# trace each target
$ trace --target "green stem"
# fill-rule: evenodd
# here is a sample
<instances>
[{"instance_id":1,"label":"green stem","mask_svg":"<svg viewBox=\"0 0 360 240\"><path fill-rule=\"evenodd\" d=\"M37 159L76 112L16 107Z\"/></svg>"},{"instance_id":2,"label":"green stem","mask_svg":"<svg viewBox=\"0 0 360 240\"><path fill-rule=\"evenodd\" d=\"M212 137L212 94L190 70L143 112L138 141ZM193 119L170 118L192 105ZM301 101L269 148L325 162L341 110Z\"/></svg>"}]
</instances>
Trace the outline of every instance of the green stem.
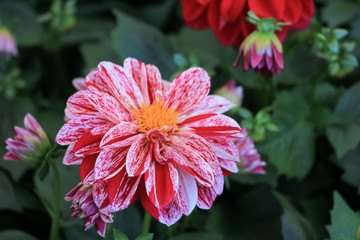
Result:
<instances>
[{"instance_id":1,"label":"green stem","mask_svg":"<svg viewBox=\"0 0 360 240\"><path fill-rule=\"evenodd\" d=\"M49 161L54 173L55 186L54 191L54 200L52 220L50 235L50 240L57 240L59 237L60 214L60 177L58 169L54 161L51 160Z\"/></svg>"},{"instance_id":2,"label":"green stem","mask_svg":"<svg viewBox=\"0 0 360 240\"><path fill-rule=\"evenodd\" d=\"M142 235L149 233L150 228L151 218L150 214L146 211L145 211L142 230Z\"/></svg>"}]
</instances>

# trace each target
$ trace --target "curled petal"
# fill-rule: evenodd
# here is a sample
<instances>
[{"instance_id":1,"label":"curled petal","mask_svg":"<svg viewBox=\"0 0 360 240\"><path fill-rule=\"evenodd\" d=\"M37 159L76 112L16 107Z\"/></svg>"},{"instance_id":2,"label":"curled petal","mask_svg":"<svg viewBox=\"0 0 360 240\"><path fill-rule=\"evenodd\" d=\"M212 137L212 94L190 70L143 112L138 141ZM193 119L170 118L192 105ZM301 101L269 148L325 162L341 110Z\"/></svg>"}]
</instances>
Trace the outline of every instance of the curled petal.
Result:
<instances>
[{"instance_id":1,"label":"curled petal","mask_svg":"<svg viewBox=\"0 0 360 240\"><path fill-rule=\"evenodd\" d=\"M186 172L180 168L178 168L179 176L179 188L177 196L177 201L180 207L185 215L189 215L195 207L197 203L198 193L196 182L194 177Z\"/></svg>"}]
</instances>

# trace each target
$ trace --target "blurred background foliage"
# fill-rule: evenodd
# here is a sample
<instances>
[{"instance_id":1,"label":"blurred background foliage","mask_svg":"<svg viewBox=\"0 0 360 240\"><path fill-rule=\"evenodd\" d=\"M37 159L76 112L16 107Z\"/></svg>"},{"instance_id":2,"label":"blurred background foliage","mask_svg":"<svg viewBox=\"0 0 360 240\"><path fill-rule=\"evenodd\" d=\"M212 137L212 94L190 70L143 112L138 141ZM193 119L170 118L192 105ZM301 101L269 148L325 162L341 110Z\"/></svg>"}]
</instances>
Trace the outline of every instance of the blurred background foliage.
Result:
<instances>
[{"instance_id":1,"label":"blurred background foliage","mask_svg":"<svg viewBox=\"0 0 360 240\"><path fill-rule=\"evenodd\" d=\"M198 209L169 228L153 220L151 229L156 239L188 240L215 239L269 239L302 240L309 239L354 240L355 231L360 225L360 187L360 71L356 63L360 56L360 0L317 0L315 17L310 28L304 32L290 33L284 44L285 67L281 74L272 78L262 76L251 71L245 73L239 68L231 68L237 56L237 48L221 46L210 30L196 31L184 26L179 2L171 0L129 0L125 1L95 0L60 1L56 0L14 0L0 2L0 23L10 29L18 41L19 55L9 61L0 58L0 155L5 155L5 139L13 136L13 125L21 125L25 114L29 112L35 116L52 140L63 123L66 100L75 90L71 83L73 78L85 75L101 61L105 60L120 64L128 56L156 65L160 70L164 79L172 80L178 73L191 66L200 66L206 69L212 77L212 91L217 89L233 78L244 88L244 99L240 112L232 112L232 116L247 127L254 140L263 160L267 161L266 175L235 174L229 177L226 189L209 212ZM38 191L52 199L53 179L51 173L42 181L34 165L5 161L0 161L0 239L47 239L50 227L50 218L42 202L33 191ZM133 239L141 234L143 208L137 204L116 214L113 227ZM93 228L85 233L82 229L82 220L71 218L68 202L62 201L62 239L99 239ZM76 166L63 166L61 157L57 160L61 173L63 195L80 181L79 170Z\"/></svg>"}]
</instances>

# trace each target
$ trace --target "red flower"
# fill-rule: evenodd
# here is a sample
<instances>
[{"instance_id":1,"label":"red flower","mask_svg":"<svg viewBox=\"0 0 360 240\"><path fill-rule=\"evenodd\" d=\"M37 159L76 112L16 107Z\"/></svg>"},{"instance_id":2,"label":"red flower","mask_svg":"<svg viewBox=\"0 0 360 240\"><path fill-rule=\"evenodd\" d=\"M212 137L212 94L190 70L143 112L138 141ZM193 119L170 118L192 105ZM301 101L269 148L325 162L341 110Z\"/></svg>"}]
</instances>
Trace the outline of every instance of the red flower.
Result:
<instances>
[{"instance_id":1,"label":"red flower","mask_svg":"<svg viewBox=\"0 0 360 240\"><path fill-rule=\"evenodd\" d=\"M274 18L278 21L292 23L288 26L284 27L282 31L277 33L281 41L285 39L288 31L294 31L306 29L310 23L311 19L314 14L314 4L313 0L253 0L249 1L245 0L180 0L183 7L183 14L186 25L195 29L202 29L210 27L220 42L226 46L234 44L238 46L251 32L255 30L255 26L245 20L248 11L251 10L260 18Z\"/></svg>"},{"instance_id":2,"label":"red flower","mask_svg":"<svg viewBox=\"0 0 360 240\"><path fill-rule=\"evenodd\" d=\"M222 114L233 107L232 103L220 96L208 95L210 87L210 76L201 68L190 68L179 75L172 83L162 80L159 70L154 65L147 65L135 59L126 58L122 67L109 62L103 62L85 78L86 87L81 84L83 80L78 79L76 85L80 90L68 99L65 111L67 122L59 131L55 141L62 145L69 145L64 161L66 165L81 164L80 176L84 185L94 185L93 196L101 210L106 208L113 212L122 210L134 203L139 197L145 209L155 218L167 225L175 223L183 214L189 215L196 205L203 209L210 209L216 197L222 193L224 182L224 176L238 171L239 153L233 141L241 137L241 129L236 121Z\"/></svg>"}]
</instances>

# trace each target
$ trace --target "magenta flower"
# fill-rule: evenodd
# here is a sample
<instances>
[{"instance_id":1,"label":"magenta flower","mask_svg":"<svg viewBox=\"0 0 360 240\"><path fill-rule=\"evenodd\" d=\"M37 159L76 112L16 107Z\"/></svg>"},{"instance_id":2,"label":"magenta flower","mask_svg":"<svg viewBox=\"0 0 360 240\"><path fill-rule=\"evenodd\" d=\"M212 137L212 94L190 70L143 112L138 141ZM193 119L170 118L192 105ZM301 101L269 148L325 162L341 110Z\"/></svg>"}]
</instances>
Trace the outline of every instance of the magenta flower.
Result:
<instances>
[{"instance_id":1,"label":"magenta flower","mask_svg":"<svg viewBox=\"0 0 360 240\"><path fill-rule=\"evenodd\" d=\"M21 161L34 162L40 162L47 152L50 149L51 145L48 138L46 134L37 121L28 112L24 119L24 124L25 128L15 126L14 129L17 134L14 139L9 138L6 141L8 153L5 154L4 159L7 160Z\"/></svg>"},{"instance_id":2,"label":"magenta flower","mask_svg":"<svg viewBox=\"0 0 360 240\"><path fill-rule=\"evenodd\" d=\"M236 88L235 82L236 84L235 80L232 80L228 82L223 86L215 91L215 94L218 95L222 96L229 100L238 107L239 106L241 105L243 98L243 89L241 86L237 87Z\"/></svg>"},{"instance_id":3,"label":"magenta flower","mask_svg":"<svg viewBox=\"0 0 360 240\"><path fill-rule=\"evenodd\" d=\"M78 91L68 99L65 111L68 120L58 133L56 140L60 145L69 145L63 164L81 164L80 176L84 184L99 184L99 189L92 194L102 201L100 209L109 208L111 212L122 210L134 203L139 197L145 209L155 218L167 225L175 223L183 214L187 215L191 213L195 206L205 209L211 208L216 196L222 193L224 182L223 175L237 172L238 151L233 141L242 136L237 122L221 113L230 109L235 105L220 96L208 95L210 87L210 76L201 68L190 68L179 75L172 83L162 80L159 70L154 65L147 65L135 59L127 58L122 67L109 62L101 62L96 70L89 73L85 79L88 90Z\"/></svg>"},{"instance_id":4,"label":"magenta flower","mask_svg":"<svg viewBox=\"0 0 360 240\"><path fill-rule=\"evenodd\" d=\"M262 168L267 164L263 161L261 161L260 156L257 151L252 140L247 136L247 132L245 128L242 131L243 136L239 139L235 141L235 144L239 152L240 161L238 165L239 165L240 171L256 174L264 174L265 172L266 171Z\"/></svg>"},{"instance_id":5,"label":"magenta flower","mask_svg":"<svg viewBox=\"0 0 360 240\"><path fill-rule=\"evenodd\" d=\"M0 54L1 54L7 59L8 59L12 56L17 56L18 52L16 40L15 39L9 31L5 28L0 28Z\"/></svg>"},{"instance_id":6,"label":"magenta flower","mask_svg":"<svg viewBox=\"0 0 360 240\"><path fill-rule=\"evenodd\" d=\"M113 222L111 212L105 208L106 209L99 209L101 202L98 201L101 199L97 198L100 194L93 194L93 192L96 192L97 187L96 183L93 185L85 185L82 183L80 183L76 186L65 195L65 201L72 201L71 209L73 218L84 218L84 224L83 226L84 230L88 230L90 228L95 225L96 230L98 234L104 237L106 229L106 223Z\"/></svg>"},{"instance_id":7,"label":"magenta flower","mask_svg":"<svg viewBox=\"0 0 360 240\"><path fill-rule=\"evenodd\" d=\"M263 74L268 72L272 74L280 74L280 71L284 68L283 59L283 54L282 45L275 33L266 33L255 31L246 38L240 46L239 53L234 65L235 68L243 54L243 71L247 71L250 67Z\"/></svg>"}]
</instances>

